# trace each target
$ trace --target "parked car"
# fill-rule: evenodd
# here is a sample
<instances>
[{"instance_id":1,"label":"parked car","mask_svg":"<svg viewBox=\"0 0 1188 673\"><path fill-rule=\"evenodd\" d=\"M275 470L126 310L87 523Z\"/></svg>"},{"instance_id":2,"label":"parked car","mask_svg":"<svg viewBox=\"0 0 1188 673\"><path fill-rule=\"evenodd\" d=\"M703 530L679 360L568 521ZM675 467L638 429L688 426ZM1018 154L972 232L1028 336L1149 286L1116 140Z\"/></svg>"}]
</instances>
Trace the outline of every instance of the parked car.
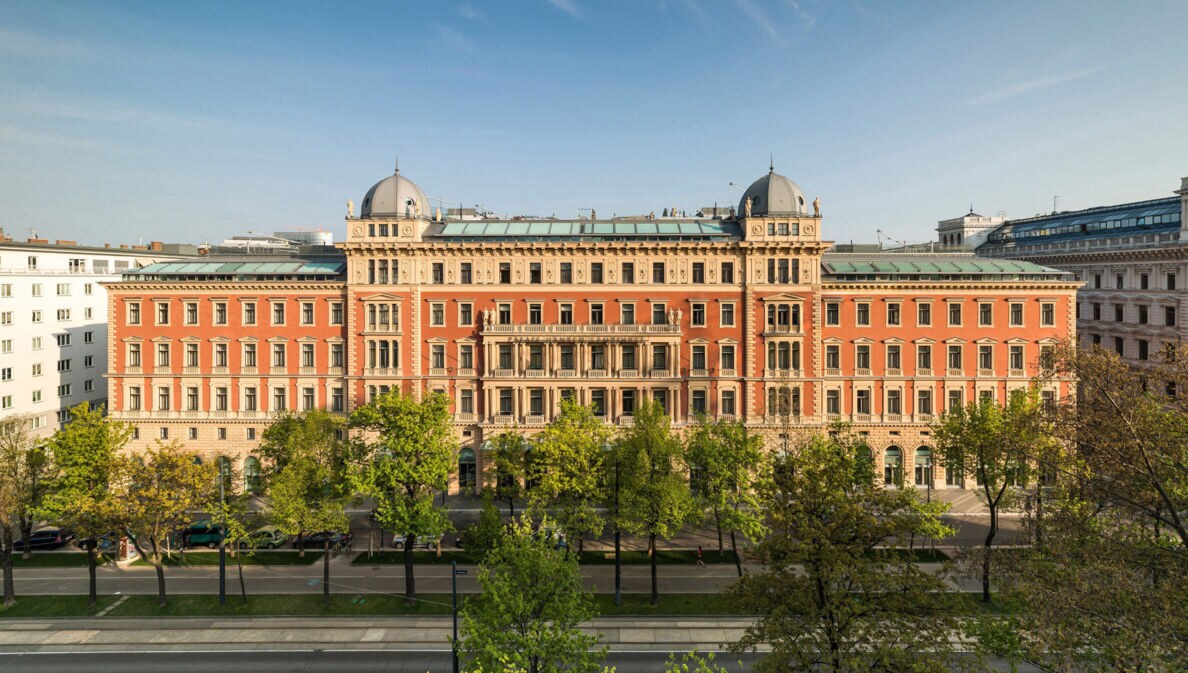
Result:
<instances>
[{"instance_id":1,"label":"parked car","mask_svg":"<svg viewBox=\"0 0 1188 673\"><path fill-rule=\"evenodd\" d=\"M27 547L32 550L39 549L56 549L75 539L75 535L70 530L51 527L40 529L31 533L29 540L19 539L13 543L13 550L23 550Z\"/></svg>"},{"instance_id":2,"label":"parked car","mask_svg":"<svg viewBox=\"0 0 1188 673\"><path fill-rule=\"evenodd\" d=\"M256 549L274 549L284 544L288 539L288 535L284 533L274 526L264 526L257 529L251 533L252 544L250 546ZM250 545L246 542L240 542L240 548L246 548Z\"/></svg>"},{"instance_id":3,"label":"parked car","mask_svg":"<svg viewBox=\"0 0 1188 673\"><path fill-rule=\"evenodd\" d=\"M328 539L331 547L338 545L349 546L352 541L352 537L351 532L322 531L321 532L309 533L299 536L293 540L293 546L295 549L308 548L321 548Z\"/></svg>"},{"instance_id":4,"label":"parked car","mask_svg":"<svg viewBox=\"0 0 1188 673\"><path fill-rule=\"evenodd\" d=\"M436 550L439 540L439 536L419 536L414 540L413 549L417 549ZM396 535L393 539L392 544L393 548L397 550L404 550L408 535Z\"/></svg>"},{"instance_id":5,"label":"parked car","mask_svg":"<svg viewBox=\"0 0 1188 673\"><path fill-rule=\"evenodd\" d=\"M74 545L80 549L86 550L94 545L100 554L113 554L118 550L120 534L115 532L101 535L97 537L81 538L74 540Z\"/></svg>"},{"instance_id":6,"label":"parked car","mask_svg":"<svg viewBox=\"0 0 1188 673\"><path fill-rule=\"evenodd\" d=\"M222 527L209 520L203 520L192 525L181 534L182 545L187 547L196 546L205 546L212 549L217 548L224 535Z\"/></svg>"}]
</instances>

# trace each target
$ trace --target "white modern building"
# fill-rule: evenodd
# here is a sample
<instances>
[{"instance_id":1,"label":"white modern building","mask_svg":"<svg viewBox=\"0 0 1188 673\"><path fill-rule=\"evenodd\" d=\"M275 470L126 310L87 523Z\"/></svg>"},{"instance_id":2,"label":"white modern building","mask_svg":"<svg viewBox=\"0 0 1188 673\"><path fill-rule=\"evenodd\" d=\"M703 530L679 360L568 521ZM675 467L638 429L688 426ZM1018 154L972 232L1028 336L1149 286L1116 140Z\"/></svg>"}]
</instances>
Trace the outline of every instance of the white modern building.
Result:
<instances>
[{"instance_id":1,"label":"white modern building","mask_svg":"<svg viewBox=\"0 0 1188 673\"><path fill-rule=\"evenodd\" d=\"M119 280L123 271L142 267L157 261L191 258L196 250L191 246L164 245L104 247L81 246L72 241L30 239L23 243L4 239L0 230L0 417L27 413L38 436L49 435L65 421L69 408L83 402L100 405L106 401L107 345L107 297L102 282Z\"/></svg>"},{"instance_id":2,"label":"white modern building","mask_svg":"<svg viewBox=\"0 0 1188 673\"><path fill-rule=\"evenodd\" d=\"M939 221L937 228L939 243L946 246L965 246L972 250L986 241L988 234L1007 220L1004 216L985 216L975 213L971 208L970 212L960 217Z\"/></svg>"}]
</instances>

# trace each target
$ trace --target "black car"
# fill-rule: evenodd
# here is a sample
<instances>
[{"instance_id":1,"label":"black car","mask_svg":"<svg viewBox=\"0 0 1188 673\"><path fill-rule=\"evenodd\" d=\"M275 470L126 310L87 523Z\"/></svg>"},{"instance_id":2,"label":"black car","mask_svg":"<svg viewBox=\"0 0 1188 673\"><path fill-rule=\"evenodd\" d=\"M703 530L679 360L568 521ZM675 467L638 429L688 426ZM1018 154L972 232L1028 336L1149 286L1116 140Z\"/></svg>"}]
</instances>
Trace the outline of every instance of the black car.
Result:
<instances>
[{"instance_id":1,"label":"black car","mask_svg":"<svg viewBox=\"0 0 1188 673\"><path fill-rule=\"evenodd\" d=\"M17 550L24 550L27 544L29 549L56 549L75 539L75 535L67 529L55 528L43 528L32 533L28 541L23 539L15 541L12 547Z\"/></svg>"},{"instance_id":2,"label":"black car","mask_svg":"<svg viewBox=\"0 0 1188 673\"><path fill-rule=\"evenodd\" d=\"M320 531L322 532L310 533L298 537L293 540L293 546L295 549L308 548L321 548L328 539L331 547L341 544L343 547L350 546L352 539L351 532Z\"/></svg>"}]
</instances>

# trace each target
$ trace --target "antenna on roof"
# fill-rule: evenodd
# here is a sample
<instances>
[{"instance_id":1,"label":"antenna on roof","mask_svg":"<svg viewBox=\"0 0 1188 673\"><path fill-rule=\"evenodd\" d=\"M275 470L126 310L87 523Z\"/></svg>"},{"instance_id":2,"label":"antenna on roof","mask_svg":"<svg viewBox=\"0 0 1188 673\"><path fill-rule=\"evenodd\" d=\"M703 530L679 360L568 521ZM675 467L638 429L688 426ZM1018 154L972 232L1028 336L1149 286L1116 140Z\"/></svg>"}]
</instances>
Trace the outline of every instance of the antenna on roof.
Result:
<instances>
[{"instance_id":1,"label":"antenna on roof","mask_svg":"<svg viewBox=\"0 0 1188 673\"><path fill-rule=\"evenodd\" d=\"M1053 195L1053 204L1052 213L1055 214L1059 211L1058 205L1059 203L1059 195Z\"/></svg>"}]
</instances>

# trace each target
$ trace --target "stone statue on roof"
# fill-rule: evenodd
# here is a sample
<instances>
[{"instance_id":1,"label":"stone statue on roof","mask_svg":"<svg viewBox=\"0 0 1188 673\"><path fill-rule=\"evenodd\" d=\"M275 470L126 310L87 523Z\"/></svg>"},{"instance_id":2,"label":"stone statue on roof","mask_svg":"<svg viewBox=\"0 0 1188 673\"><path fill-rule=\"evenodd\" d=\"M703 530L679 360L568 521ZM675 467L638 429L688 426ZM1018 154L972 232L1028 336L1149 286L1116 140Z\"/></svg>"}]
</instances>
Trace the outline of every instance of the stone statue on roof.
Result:
<instances>
[{"instance_id":1,"label":"stone statue on roof","mask_svg":"<svg viewBox=\"0 0 1188 673\"><path fill-rule=\"evenodd\" d=\"M815 197L812 203L814 210L814 217L820 217L820 201L819 197Z\"/></svg>"},{"instance_id":2,"label":"stone statue on roof","mask_svg":"<svg viewBox=\"0 0 1188 673\"><path fill-rule=\"evenodd\" d=\"M347 214L348 218L354 218L354 203L352 199L348 199L346 203L347 207Z\"/></svg>"},{"instance_id":3,"label":"stone statue on roof","mask_svg":"<svg viewBox=\"0 0 1188 673\"><path fill-rule=\"evenodd\" d=\"M752 213L752 205L753 201L751 196L747 196L744 203L744 213L745 217L751 217Z\"/></svg>"}]
</instances>

